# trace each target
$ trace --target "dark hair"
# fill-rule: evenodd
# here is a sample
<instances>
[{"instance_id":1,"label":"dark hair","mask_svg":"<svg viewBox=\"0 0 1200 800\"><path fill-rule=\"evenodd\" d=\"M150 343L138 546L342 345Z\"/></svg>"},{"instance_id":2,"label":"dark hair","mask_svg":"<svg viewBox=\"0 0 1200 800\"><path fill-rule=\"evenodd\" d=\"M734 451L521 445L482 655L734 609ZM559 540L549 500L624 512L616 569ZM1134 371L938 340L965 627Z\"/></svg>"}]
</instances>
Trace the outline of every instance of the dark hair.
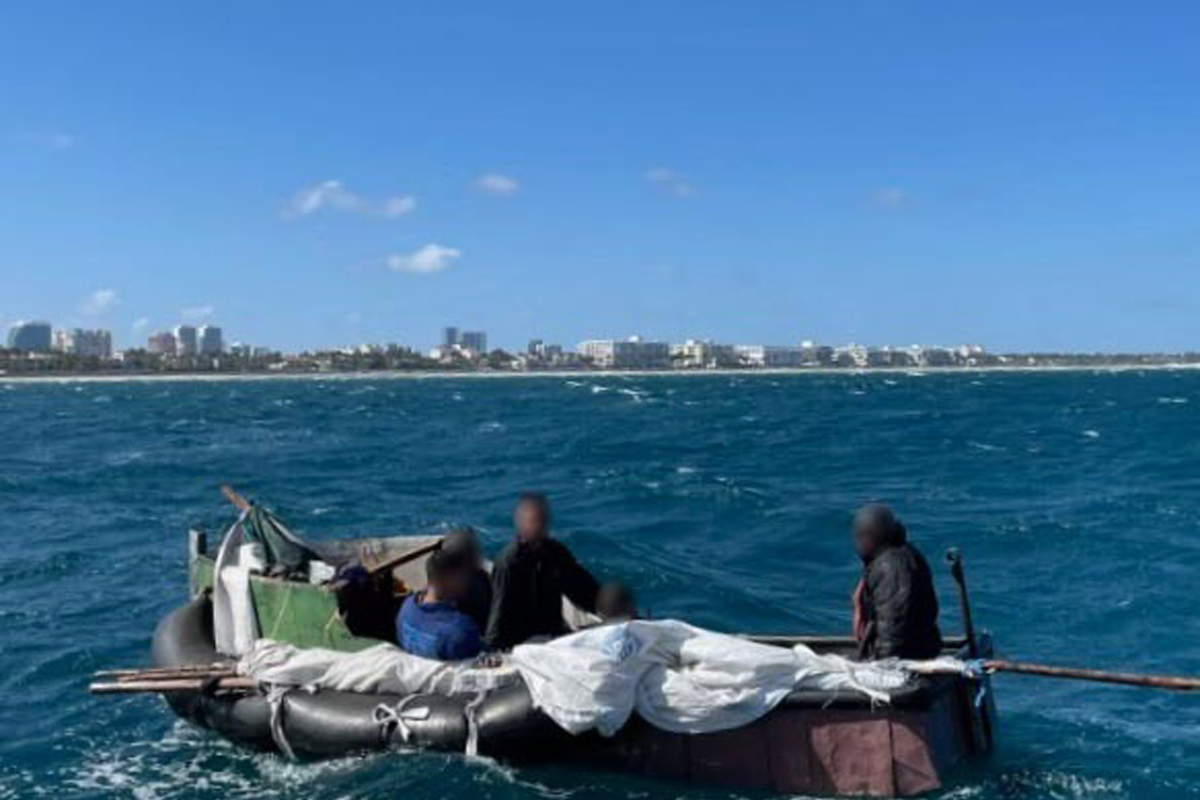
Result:
<instances>
[{"instance_id":1,"label":"dark hair","mask_svg":"<svg viewBox=\"0 0 1200 800\"><path fill-rule=\"evenodd\" d=\"M479 541L474 529L468 526L463 526L452 530L442 538L439 549L444 553L462 554L471 559L481 556Z\"/></svg>"},{"instance_id":2,"label":"dark hair","mask_svg":"<svg viewBox=\"0 0 1200 800\"><path fill-rule=\"evenodd\" d=\"M882 503L871 503L860 509L856 515L856 525L867 528L876 536L879 544L895 545L904 544L907 540L907 532L905 527L889 506Z\"/></svg>"},{"instance_id":3,"label":"dark hair","mask_svg":"<svg viewBox=\"0 0 1200 800\"><path fill-rule=\"evenodd\" d=\"M426 572L427 580L431 583L436 583L448 576L456 573L466 571L471 565L469 555L460 551L448 551L439 547L428 558L426 562Z\"/></svg>"}]
</instances>

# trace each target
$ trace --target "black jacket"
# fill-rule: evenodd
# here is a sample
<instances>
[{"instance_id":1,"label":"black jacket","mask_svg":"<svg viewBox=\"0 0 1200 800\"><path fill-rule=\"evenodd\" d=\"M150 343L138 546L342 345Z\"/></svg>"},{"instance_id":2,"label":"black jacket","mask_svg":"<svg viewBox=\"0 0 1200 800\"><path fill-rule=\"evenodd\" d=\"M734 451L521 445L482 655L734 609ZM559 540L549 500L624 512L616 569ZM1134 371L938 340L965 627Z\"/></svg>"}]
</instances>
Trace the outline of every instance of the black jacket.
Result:
<instances>
[{"instance_id":1,"label":"black jacket","mask_svg":"<svg viewBox=\"0 0 1200 800\"><path fill-rule=\"evenodd\" d=\"M490 578L484 570L478 569L473 574L466 593L457 603L459 610L471 617L481 632L486 630L490 613L492 594Z\"/></svg>"},{"instance_id":2,"label":"black jacket","mask_svg":"<svg viewBox=\"0 0 1200 800\"><path fill-rule=\"evenodd\" d=\"M940 653L942 641L937 622L939 607L929 565L921 553L905 540L887 545L863 567L864 592L863 607L867 623L866 634L860 645L859 657L865 660L889 658L923 659L936 657Z\"/></svg>"},{"instance_id":3,"label":"black jacket","mask_svg":"<svg viewBox=\"0 0 1200 800\"><path fill-rule=\"evenodd\" d=\"M555 636L566 632L562 611L562 602L564 594L575 605L594 613L599 586L595 578L579 564L567 547L556 539L546 539L532 543L515 541L506 547L494 564L492 574L492 601L485 641L490 649L508 649L535 636Z\"/></svg>"}]
</instances>

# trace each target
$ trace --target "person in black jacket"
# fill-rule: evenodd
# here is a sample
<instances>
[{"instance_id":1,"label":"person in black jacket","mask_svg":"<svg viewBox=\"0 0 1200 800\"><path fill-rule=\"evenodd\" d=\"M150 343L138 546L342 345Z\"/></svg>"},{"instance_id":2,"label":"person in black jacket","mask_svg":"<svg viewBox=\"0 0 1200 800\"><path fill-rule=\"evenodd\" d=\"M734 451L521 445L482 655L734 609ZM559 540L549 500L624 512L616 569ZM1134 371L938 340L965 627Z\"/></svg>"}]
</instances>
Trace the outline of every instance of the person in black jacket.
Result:
<instances>
[{"instance_id":1,"label":"person in black jacket","mask_svg":"<svg viewBox=\"0 0 1200 800\"><path fill-rule=\"evenodd\" d=\"M930 569L926 559L908 540L906 529L887 506L874 504L862 508L855 517L853 535L855 547L864 564L862 578L855 592L855 636L859 642L859 659L870 660L889 658L926 659L935 657L941 652L942 640L937 622L939 607Z\"/></svg>"},{"instance_id":2,"label":"person in black jacket","mask_svg":"<svg viewBox=\"0 0 1200 800\"><path fill-rule=\"evenodd\" d=\"M550 535L551 514L548 501L543 494L527 493L521 497L514 513L516 537L497 558L492 570L492 601L485 641L491 650L507 649L535 637L560 635L567 632L562 610L564 594L575 606L595 613L600 584L575 558L567 547Z\"/></svg>"}]
</instances>

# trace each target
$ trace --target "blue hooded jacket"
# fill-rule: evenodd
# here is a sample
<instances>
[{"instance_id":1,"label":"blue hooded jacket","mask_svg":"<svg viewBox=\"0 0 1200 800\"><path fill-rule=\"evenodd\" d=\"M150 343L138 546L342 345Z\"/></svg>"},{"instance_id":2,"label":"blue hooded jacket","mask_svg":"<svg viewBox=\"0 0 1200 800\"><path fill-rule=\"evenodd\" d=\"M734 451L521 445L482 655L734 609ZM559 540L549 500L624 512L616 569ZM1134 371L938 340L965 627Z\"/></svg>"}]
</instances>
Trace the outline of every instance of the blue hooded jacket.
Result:
<instances>
[{"instance_id":1,"label":"blue hooded jacket","mask_svg":"<svg viewBox=\"0 0 1200 800\"><path fill-rule=\"evenodd\" d=\"M469 616L450 603L444 602L424 603L424 591L409 596L405 601L397 618L397 641L406 652L426 658L446 661L471 659L478 655L483 649L482 639L478 626Z\"/></svg>"}]
</instances>

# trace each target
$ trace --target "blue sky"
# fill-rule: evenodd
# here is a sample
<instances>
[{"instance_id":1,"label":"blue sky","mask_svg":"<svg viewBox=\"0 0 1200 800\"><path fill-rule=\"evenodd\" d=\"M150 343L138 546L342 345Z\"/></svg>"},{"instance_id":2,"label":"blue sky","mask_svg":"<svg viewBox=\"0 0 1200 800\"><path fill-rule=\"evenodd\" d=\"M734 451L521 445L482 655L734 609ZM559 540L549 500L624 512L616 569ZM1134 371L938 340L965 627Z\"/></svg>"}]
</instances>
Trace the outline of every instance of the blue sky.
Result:
<instances>
[{"instance_id":1,"label":"blue sky","mask_svg":"<svg viewBox=\"0 0 1200 800\"><path fill-rule=\"evenodd\" d=\"M0 324L31 317L112 328L121 346L188 318L221 324L230 338L290 349L386 340L428 347L444 324L486 329L499 346L611 336L708 337L735 342L983 343L994 349L1200 349L1196 296L1200 287L1200 48L1194 46L1200 11L1194 4L813 2L281 3L63 3L41 0L7 5L0 29Z\"/></svg>"}]
</instances>

